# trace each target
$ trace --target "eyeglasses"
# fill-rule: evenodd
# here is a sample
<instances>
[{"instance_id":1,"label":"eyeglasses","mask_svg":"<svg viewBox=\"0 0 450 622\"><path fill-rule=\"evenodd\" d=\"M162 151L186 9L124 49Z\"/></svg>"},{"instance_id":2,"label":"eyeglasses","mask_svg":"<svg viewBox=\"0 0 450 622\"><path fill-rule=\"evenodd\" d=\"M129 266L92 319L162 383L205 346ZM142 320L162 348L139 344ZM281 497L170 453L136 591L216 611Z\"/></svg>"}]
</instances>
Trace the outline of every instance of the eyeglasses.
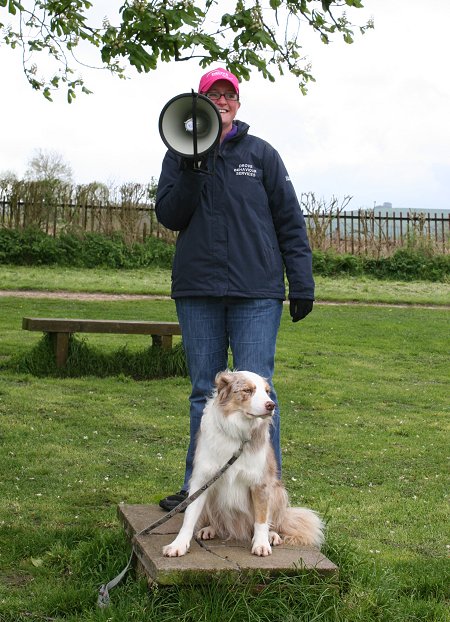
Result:
<instances>
[{"instance_id":1,"label":"eyeglasses","mask_svg":"<svg viewBox=\"0 0 450 622\"><path fill-rule=\"evenodd\" d=\"M228 101L238 101L239 97L237 93L235 92L226 92L222 93L215 91L209 91L205 93L205 94L208 99L213 100L213 101L218 100L223 96Z\"/></svg>"}]
</instances>

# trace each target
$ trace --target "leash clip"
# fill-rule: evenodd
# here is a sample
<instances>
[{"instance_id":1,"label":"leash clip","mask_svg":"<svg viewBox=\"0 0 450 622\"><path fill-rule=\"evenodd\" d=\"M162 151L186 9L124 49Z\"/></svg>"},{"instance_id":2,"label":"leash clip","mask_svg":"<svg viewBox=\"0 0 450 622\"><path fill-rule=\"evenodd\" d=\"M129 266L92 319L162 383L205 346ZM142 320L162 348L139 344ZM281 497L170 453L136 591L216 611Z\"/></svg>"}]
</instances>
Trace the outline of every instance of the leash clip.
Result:
<instances>
[{"instance_id":1,"label":"leash clip","mask_svg":"<svg viewBox=\"0 0 450 622\"><path fill-rule=\"evenodd\" d=\"M108 589L106 584L104 584L100 587L97 602L98 607L103 608L105 608L109 606L110 602L110 598Z\"/></svg>"}]
</instances>

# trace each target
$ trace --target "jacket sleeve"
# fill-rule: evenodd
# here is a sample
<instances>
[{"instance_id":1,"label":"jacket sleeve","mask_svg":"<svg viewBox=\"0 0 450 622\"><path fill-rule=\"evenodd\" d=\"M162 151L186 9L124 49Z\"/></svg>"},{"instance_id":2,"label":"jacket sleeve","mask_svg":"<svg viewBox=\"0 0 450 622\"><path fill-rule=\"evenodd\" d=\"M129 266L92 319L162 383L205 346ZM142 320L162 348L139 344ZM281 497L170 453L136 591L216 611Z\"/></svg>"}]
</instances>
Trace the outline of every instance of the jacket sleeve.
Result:
<instances>
[{"instance_id":1,"label":"jacket sleeve","mask_svg":"<svg viewBox=\"0 0 450 622\"><path fill-rule=\"evenodd\" d=\"M305 220L292 183L283 162L278 153L268 145L265 150L264 167L264 182L280 249L285 267L289 288L289 299L301 298L314 300L314 281L312 271L312 254L307 234Z\"/></svg>"},{"instance_id":2,"label":"jacket sleeve","mask_svg":"<svg viewBox=\"0 0 450 622\"><path fill-rule=\"evenodd\" d=\"M181 158L168 151L163 160L162 169L158 185L155 209L157 218L162 225L171 230L179 231L186 228L199 202L200 197L207 175L201 172L181 168Z\"/></svg>"}]
</instances>

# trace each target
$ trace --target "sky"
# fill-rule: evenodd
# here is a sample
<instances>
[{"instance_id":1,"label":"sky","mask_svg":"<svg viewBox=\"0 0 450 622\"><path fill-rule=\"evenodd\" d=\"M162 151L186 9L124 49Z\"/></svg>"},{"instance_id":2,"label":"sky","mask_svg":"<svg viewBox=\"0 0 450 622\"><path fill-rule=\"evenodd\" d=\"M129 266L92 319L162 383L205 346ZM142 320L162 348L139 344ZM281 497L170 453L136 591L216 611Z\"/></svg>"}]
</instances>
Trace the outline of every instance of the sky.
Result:
<instances>
[{"instance_id":1,"label":"sky","mask_svg":"<svg viewBox=\"0 0 450 622\"><path fill-rule=\"evenodd\" d=\"M372 16L376 27L362 36L356 33L353 45L345 44L339 36L327 47L305 26L303 51L310 61L316 82L310 84L307 96L302 95L294 78L286 75L270 83L253 71L250 82L243 82L240 89L241 105L238 118L250 124L250 132L268 141L280 152L298 194L312 192L326 203L335 197L340 201L351 195L349 209L367 209L390 201L395 209L450 209L450 82L449 78L450 38L447 31L450 20L450 0L363 0L364 9L348 10L348 17L359 23ZM158 131L158 118L165 103L175 95L197 89L202 70L193 60L186 63L161 63L156 71L140 75L131 67L127 72L129 79L121 80L106 71L79 68L87 87L94 91L93 95L80 95L69 105L63 93L51 103L29 86L22 71L20 53L2 45L0 49L0 73L2 89L0 100L0 172L13 171L21 178L35 149L54 150L71 165L76 183L96 181L114 184L129 182L146 183L159 176L165 148ZM94 0L94 4L107 15L113 5L121 6L121 0Z\"/></svg>"}]
</instances>

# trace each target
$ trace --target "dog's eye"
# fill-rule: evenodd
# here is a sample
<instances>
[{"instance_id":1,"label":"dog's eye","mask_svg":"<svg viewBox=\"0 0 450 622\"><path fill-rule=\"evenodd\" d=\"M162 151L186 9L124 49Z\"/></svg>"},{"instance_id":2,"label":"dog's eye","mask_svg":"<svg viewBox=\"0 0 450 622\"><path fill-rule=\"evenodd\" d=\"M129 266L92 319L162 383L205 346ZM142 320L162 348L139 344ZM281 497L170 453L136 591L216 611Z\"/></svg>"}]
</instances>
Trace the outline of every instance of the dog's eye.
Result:
<instances>
[{"instance_id":1,"label":"dog's eye","mask_svg":"<svg viewBox=\"0 0 450 622\"><path fill-rule=\"evenodd\" d=\"M245 394L251 395L253 392L254 391L250 388L244 388L243 391Z\"/></svg>"}]
</instances>

